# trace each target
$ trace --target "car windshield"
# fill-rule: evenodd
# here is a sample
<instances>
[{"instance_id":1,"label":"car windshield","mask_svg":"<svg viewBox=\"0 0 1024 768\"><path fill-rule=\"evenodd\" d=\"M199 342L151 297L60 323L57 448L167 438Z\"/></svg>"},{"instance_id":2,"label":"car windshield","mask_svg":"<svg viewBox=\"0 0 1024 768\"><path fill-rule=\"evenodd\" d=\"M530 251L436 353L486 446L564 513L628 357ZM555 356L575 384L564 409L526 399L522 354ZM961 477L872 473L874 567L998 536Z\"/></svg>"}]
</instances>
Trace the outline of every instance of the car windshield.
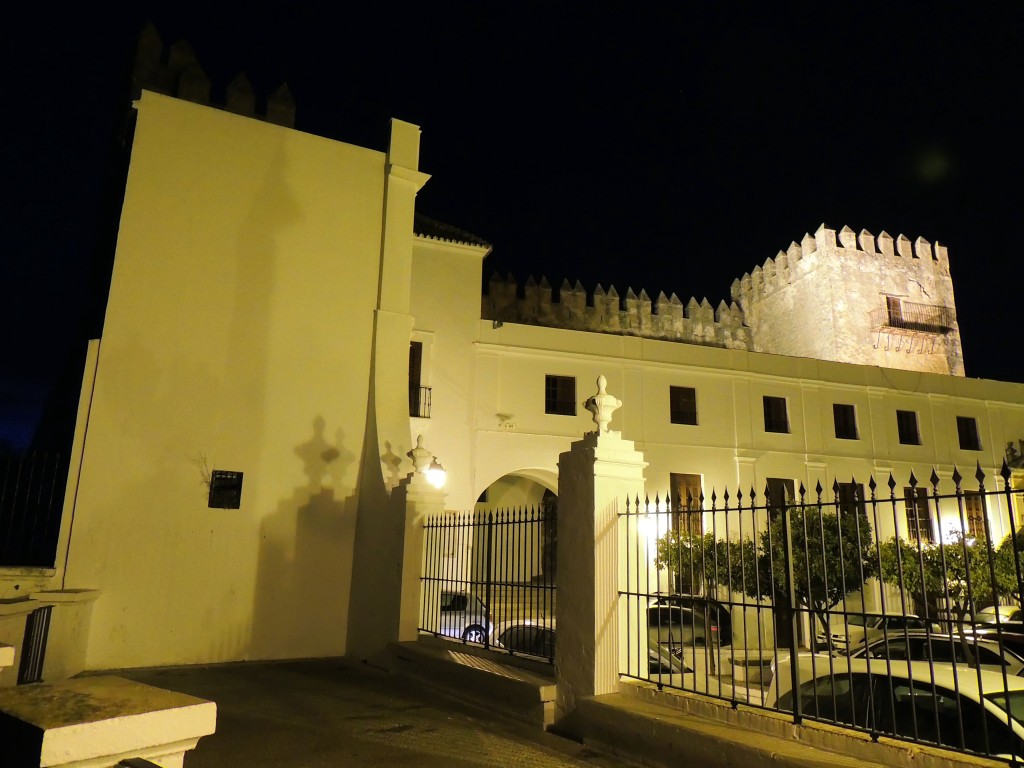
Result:
<instances>
[{"instance_id":1,"label":"car windshield","mask_svg":"<svg viewBox=\"0 0 1024 768\"><path fill-rule=\"evenodd\" d=\"M867 617L863 615L851 614L847 616L847 623L851 626L868 626Z\"/></svg>"},{"instance_id":2,"label":"car windshield","mask_svg":"<svg viewBox=\"0 0 1024 768\"><path fill-rule=\"evenodd\" d=\"M1013 691L1001 692L990 694L986 694L985 698L993 703L1001 709L1009 713L1012 718L1018 722L1024 724L1024 690L1015 690Z\"/></svg>"}]
</instances>

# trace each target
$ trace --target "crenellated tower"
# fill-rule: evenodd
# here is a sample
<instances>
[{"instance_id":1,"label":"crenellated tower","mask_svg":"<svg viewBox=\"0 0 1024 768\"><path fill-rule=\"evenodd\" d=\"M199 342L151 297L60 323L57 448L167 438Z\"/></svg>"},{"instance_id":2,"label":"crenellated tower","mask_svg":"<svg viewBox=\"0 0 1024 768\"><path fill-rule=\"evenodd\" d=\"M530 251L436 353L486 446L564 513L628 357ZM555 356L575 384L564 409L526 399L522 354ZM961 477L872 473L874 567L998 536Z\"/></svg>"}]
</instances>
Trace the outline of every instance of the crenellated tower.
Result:
<instances>
[{"instance_id":1,"label":"crenellated tower","mask_svg":"<svg viewBox=\"0 0 1024 768\"><path fill-rule=\"evenodd\" d=\"M136 47L132 73L132 98L139 98L142 88L207 106L215 106L237 114L288 127L295 126L295 103L287 84L283 83L266 98L265 109L262 114L257 109L256 96L246 75L242 71L227 85L224 105L214 104L211 99L211 81L200 65L192 48L186 41L177 41L166 52L162 41L153 23L147 23L141 32Z\"/></svg>"},{"instance_id":2,"label":"crenellated tower","mask_svg":"<svg viewBox=\"0 0 1024 768\"><path fill-rule=\"evenodd\" d=\"M895 240L883 230L877 237L863 229L858 235L847 226L837 233L822 223L813 236L808 234L733 283L731 290L732 299L740 305L750 331L753 351L963 376L964 366L946 247L919 237L912 242L901 234Z\"/></svg>"}]
</instances>

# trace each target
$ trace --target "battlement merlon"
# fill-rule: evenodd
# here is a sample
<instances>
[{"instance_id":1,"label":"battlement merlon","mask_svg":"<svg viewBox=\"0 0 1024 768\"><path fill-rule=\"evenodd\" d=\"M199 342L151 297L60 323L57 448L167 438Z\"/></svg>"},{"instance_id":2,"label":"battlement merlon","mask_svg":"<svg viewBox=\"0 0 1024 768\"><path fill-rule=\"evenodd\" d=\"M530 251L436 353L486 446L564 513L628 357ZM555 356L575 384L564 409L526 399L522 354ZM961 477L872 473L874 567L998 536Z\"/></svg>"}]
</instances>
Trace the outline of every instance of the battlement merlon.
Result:
<instances>
[{"instance_id":1,"label":"battlement merlon","mask_svg":"<svg viewBox=\"0 0 1024 768\"><path fill-rule=\"evenodd\" d=\"M912 242L902 234L895 239L883 230L877 237L864 228L859 234L845 225L838 233L822 223L813 235L805 234L800 242L792 242L785 251L780 250L776 255L734 281L729 291L733 301L744 302L769 294L811 271L830 256L838 256L841 251L858 253L868 257L902 260L905 266L921 270L937 270L947 276L949 267L947 247L938 242L932 243L920 236Z\"/></svg>"},{"instance_id":2,"label":"battlement merlon","mask_svg":"<svg viewBox=\"0 0 1024 768\"><path fill-rule=\"evenodd\" d=\"M606 290L599 284L589 296L580 282L563 281L556 301L550 283L543 276L539 283L531 275L523 286L521 299L517 282L511 274L505 278L495 272L488 283L488 293L482 297L482 318L489 320L650 338L740 349L750 349L750 329L746 327L742 310L737 304L721 301L715 309L706 298L699 301L693 297L684 305L674 292L669 298L662 291L653 302L644 289L638 294L629 288L622 297L612 285Z\"/></svg>"}]
</instances>

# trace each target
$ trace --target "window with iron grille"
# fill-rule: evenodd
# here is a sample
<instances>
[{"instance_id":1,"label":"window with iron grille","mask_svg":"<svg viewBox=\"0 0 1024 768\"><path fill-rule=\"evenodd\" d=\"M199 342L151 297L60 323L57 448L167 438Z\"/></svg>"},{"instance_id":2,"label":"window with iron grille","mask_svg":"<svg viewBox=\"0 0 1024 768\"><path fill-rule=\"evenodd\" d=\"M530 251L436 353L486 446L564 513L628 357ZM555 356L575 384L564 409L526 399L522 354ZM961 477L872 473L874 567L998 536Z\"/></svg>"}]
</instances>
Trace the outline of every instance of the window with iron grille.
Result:
<instances>
[{"instance_id":1,"label":"window with iron grille","mask_svg":"<svg viewBox=\"0 0 1024 768\"><path fill-rule=\"evenodd\" d=\"M985 540L985 533L984 510L981 493L968 491L963 493L963 498L964 516L966 520L967 534L977 539L981 540Z\"/></svg>"},{"instance_id":2,"label":"window with iron grille","mask_svg":"<svg viewBox=\"0 0 1024 768\"><path fill-rule=\"evenodd\" d=\"M788 417L786 398L782 397L768 396L763 396L764 422L765 432L787 433L790 431Z\"/></svg>"},{"instance_id":3,"label":"window with iron grille","mask_svg":"<svg viewBox=\"0 0 1024 768\"><path fill-rule=\"evenodd\" d=\"M672 424L697 425L697 413L695 389L690 387L670 386L670 420Z\"/></svg>"},{"instance_id":4,"label":"window with iron grille","mask_svg":"<svg viewBox=\"0 0 1024 768\"><path fill-rule=\"evenodd\" d=\"M972 417L957 416L956 419L960 450L966 450L981 451L981 446L977 420Z\"/></svg>"},{"instance_id":5,"label":"window with iron grille","mask_svg":"<svg viewBox=\"0 0 1024 768\"><path fill-rule=\"evenodd\" d=\"M899 441L901 444L912 445L920 445L921 441L918 423L918 415L916 411L896 410Z\"/></svg>"},{"instance_id":6,"label":"window with iron grille","mask_svg":"<svg viewBox=\"0 0 1024 768\"><path fill-rule=\"evenodd\" d=\"M904 490L908 535L911 540L923 542L934 543L933 529L927 492L925 488L904 487Z\"/></svg>"},{"instance_id":7,"label":"window with iron grille","mask_svg":"<svg viewBox=\"0 0 1024 768\"><path fill-rule=\"evenodd\" d=\"M559 415L576 415L576 400L575 377L547 375L545 387L545 413Z\"/></svg>"},{"instance_id":8,"label":"window with iron grille","mask_svg":"<svg viewBox=\"0 0 1024 768\"><path fill-rule=\"evenodd\" d=\"M833 406L835 434L836 438L854 440L858 439L858 435L855 406L850 404L834 403Z\"/></svg>"}]
</instances>

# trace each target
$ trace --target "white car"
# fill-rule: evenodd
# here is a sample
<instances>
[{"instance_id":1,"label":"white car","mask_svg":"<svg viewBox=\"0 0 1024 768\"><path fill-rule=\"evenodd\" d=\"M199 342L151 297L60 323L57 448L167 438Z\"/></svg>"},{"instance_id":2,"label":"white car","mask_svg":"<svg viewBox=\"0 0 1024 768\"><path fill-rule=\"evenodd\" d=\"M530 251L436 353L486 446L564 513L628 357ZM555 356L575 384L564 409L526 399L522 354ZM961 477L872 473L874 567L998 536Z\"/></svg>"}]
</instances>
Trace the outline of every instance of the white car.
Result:
<instances>
[{"instance_id":1,"label":"white car","mask_svg":"<svg viewBox=\"0 0 1024 768\"><path fill-rule=\"evenodd\" d=\"M872 733L893 736L1001 758L1024 757L1024 727L1018 718L1024 718L1024 677L1007 676L1002 673L919 661L894 661L890 659L843 658L820 653L808 653L797 656L798 698L792 694L792 667L790 658L779 659L776 674L765 700L765 706L792 712L798 699L802 716L855 727Z\"/></svg>"},{"instance_id":2,"label":"white car","mask_svg":"<svg viewBox=\"0 0 1024 768\"><path fill-rule=\"evenodd\" d=\"M931 661L937 664L956 664L966 670L972 666L967 657L968 651L981 669L1002 672L1012 675L1024 675L1024 658L1002 645L996 637L981 637L967 634L963 639L957 634L923 632L918 629L881 638L864 647L857 648L849 654L853 658L886 658L893 660Z\"/></svg>"},{"instance_id":3,"label":"white car","mask_svg":"<svg viewBox=\"0 0 1024 768\"><path fill-rule=\"evenodd\" d=\"M468 591L456 590L442 590L439 594L435 617L432 621L428 614L428 624L433 623L438 634L474 643L484 643L493 628L492 618L484 602Z\"/></svg>"},{"instance_id":4,"label":"white car","mask_svg":"<svg viewBox=\"0 0 1024 768\"><path fill-rule=\"evenodd\" d=\"M544 620L522 619L501 624L495 631L495 647L504 649L517 654L524 654L553 660L555 649L555 619Z\"/></svg>"},{"instance_id":5,"label":"white car","mask_svg":"<svg viewBox=\"0 0 1024 768\"><path fill-rule=\"evenodd\" d=\"M1012 605L1000 605L998 606L989 606L978 611L974 618L975 622L981 624L991 624L1007 622L1019 622L1024 621L1024 611L1020 606Z\"/></svg>"},{"instance_id":6,"label":"white car","mask_svg":"<svg viewBox=\"0 0 1024 768\"><path fill-rule=\"evenodd\" d=\"M865 647L874 641L887 636L897 636L907 630L928 630L941 633L942 629L938 624L912 614L885 614L851 613L843 617L835 618L830 628L831 647L836 653L843 654L849 653L857 648ZM819 634L818 639L819 644L828 644L828 639Z\"/></svg>"}]
</instances>

